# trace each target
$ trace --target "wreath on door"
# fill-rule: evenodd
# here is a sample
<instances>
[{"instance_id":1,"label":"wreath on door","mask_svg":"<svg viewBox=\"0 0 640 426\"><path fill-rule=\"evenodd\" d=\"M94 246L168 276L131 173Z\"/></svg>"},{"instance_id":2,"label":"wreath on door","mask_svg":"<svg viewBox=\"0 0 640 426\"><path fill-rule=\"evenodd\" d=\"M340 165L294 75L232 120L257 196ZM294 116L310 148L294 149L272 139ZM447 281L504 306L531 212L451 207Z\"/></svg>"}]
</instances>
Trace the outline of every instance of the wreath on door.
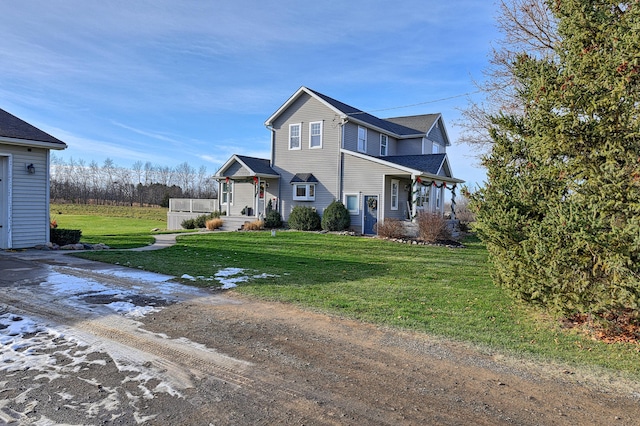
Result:
<instances>
[{"instance_id":1,"label":"wreath on door","mask_svg":"<svg viewBox=\"0 0 640 426\"><path fill-rule=\"evenodd\" d=\"M372 198L368 198L367 202L369 209L374 210L378 209L377 208L377 198L371 197Z\"/></svg>"}]
</instances>

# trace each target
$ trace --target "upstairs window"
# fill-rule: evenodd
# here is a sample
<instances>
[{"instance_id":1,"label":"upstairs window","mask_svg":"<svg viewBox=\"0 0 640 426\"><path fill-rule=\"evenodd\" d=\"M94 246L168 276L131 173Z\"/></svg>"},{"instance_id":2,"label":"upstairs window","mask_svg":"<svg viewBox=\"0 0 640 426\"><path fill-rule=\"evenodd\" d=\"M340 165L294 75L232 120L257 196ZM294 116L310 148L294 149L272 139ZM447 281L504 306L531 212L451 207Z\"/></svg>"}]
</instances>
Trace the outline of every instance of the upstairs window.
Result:
<instances>
[{"instance_id":1,"label":"upstairs window","mask_svg":"<svg viewBox=\"0 0 640 426\"><path fill-rule=\"evenodd\" d=\"M289 124L289 150L297 150L301 149L301 124L300 123L296 124Z\"/></svg>"},{"instance_id":2,"label":"upstairs window","mask_svg":"<svg viewBox=\"0 0 640 426\"><path fill-rule=\"evenodd\" d=\"M440 145L435 142L432 142L432 154L436 154L440 153Z\"/></svg>"},{"instance_id":3,"label":"upstairs window","mask_svg":"<svg viewBox=\"0 0 640 426\"><path fill-rule=\"evenodd\" d=\"M367 149L367 132L366 128L365 128L358 126L358 135L357 150L360 152L366 153Z\"/></svg>"},{"instance_id":4,"label":"upstairs window","mask_svg":"<svg viewBox=\"0 0 640 426\"><path fill-rule=\"evenodd\" d=\"M293 184L293 200L300 201L315 201L315 184L311 183L302 183L300 184Z\"/></svg>"},{"instance_id":5,"label":"upstairs window","mask_svg":"<svg viewBox=\"0 0 640 426\"><path fill-rule=\"evenodd\" d=\"M322 148L322 134L323 128L321 120L320 122L311 122L309 125L309 134L310 132L309 141L309 148Z\"/></svg>"},{"instance_id":6,"label":"upstairs window","mask_svg":"<svg viewBox=\"0 0 640 426\"><path fill-rule=\"evenodd\" d=\"M380 156L387 156L388 154L388 139L387 135L381 134L380 137Z\"/></svg>"}]
</instances>

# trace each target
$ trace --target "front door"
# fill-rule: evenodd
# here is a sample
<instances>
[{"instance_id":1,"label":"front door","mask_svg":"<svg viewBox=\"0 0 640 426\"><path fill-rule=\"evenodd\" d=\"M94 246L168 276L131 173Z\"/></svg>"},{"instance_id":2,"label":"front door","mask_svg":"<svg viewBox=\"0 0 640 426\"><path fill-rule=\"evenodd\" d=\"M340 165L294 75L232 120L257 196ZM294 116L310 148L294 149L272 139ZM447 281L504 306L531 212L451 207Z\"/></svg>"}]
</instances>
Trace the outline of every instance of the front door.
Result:
<instances>
[{"instance_id":1,"label":"front door","mask_svg":"<svg viewBox=\"0 0 640 426\"><path fill-rule=\"evenodd\" d=\"M378 196L373 195L369 195L364 197L364 221L363 234L368 235L376 235L375 227L378 219Z\"/></svg>"},{"instance_id":2,"label":"front door","mask_svg":"<svg viewBox=\"0 0 640 426\"><path fill-rule=\"evenodd\" d=\"M261 181L259 185L258 192L257 211L257 215L260 216L260 215L264 216L266 212L265 211L265 181Z\"/></svg>"}]
</instances>

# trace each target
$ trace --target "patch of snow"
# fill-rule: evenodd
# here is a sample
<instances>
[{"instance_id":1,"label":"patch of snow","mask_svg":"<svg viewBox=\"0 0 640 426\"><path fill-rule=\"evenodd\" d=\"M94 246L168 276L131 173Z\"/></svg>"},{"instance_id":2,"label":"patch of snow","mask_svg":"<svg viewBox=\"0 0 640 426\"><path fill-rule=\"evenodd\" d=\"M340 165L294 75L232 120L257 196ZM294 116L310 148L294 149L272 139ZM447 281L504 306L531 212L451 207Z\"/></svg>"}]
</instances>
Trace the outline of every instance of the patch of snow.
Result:
<instances>
[{"instance_id":1,"label":"patch of snow","mask_svg":"<svg viewBox=\"0 0 640 426\"><path fill-rule=\"evenodd\" d=\"M120 301L116 302L112 302L105 305L116 312L128 317L137 318L143 317L149 313L154 312L160 311L160 308L155 307L151 306L138 306L132 303L124 301Z\"/></svg>"}]
</instances>

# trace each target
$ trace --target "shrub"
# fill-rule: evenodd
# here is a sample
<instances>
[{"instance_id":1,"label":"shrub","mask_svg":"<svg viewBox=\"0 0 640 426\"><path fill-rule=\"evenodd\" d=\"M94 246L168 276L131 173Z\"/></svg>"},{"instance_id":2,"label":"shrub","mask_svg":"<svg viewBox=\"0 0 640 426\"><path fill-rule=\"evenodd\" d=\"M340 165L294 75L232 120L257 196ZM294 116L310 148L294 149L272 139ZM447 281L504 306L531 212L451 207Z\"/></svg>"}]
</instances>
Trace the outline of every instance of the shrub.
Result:
<instances>
[{"instance_id":1,"label":"shrub","mask_svg":"<svg viewBox=\"0 0 640 426\"><path fill-rule=\"evenodd\" d=\"M288 224L290 228L305 231L319 230L321 227L321 220L319 215L312 207L299 206L295 206L292 210L288 220Z\"/></svg>"},{"instance_id":2,"label":"shrub","mask_svg":"<svg viewBox=\"0 0 640 426\"><path fill-rule=\"evenodd\" d=\"M215 219L221 216L221 212L212 212L214 213L200 215L195 218L189 219L185 219L181 224L182 228L186 229L205 228L206 226L206 222L211 219Z\"/></svg>"},{"instance_id":3,"label":"shrub","mask_svg":"<svg viewBox=\"0 0 640 426\"><path fill-rule=\"evenodd\" d=\"M402 221L398 219L393 218L389 218L384 220L384 222L378 222L375 226L375 230L380 237L387 238L402 238L406 236L406 232Z\"/></svg>"},{"instance_id":4,"label":"shrub","mask_svg":"<svg viewBox=\"0 0 640 426\"><path fill-rule=\"evenodd\" d=\"M243 227L244 230L252 231L253 230L259 230L264 229L264 221L260 220L254 220L254 221L247 223L244 224Z\"/></svg>"},{"instance_id":5,"label":"shrub","mask_svg":"<svg viewBox=\"0 0 640 426\"><path fill-rule=\"evenodd\" d=\"M223 224L223 220L219 218L214 218L207 220L205 223L205 227L209 230L214 230L220 228Z\"/></svg>"},{"instance_id":6,"label":"shrub","mask_svg":"<svg viewBox=\"0 0 640 426\"><path fill-rule=\"evenodd\" d=\"M329 231L342 231L347 229L350 225L351 220L347 208L339 201L334 201L324 210L321 222L322 229Z\"/></svg>"},{"instance_id":7,"label":"shrub","mask_svg":"<svg viewBox=\"0 0 640 426\"><path fill-rule=\"evenodd\" d=\"M420 239L421 239L427 242L434 242L453 239L451 233L443 216L437 213L432 213L420 212L417 217L418 230Z\"/></svg>"},{"instance_id":8,"label":"shrub","mask_svg":"<svg viewBox=\"0 0 640 426\"><path fill-rule=\"evenodd\" d=\"M76 244L80 242L82 231L80 230L73 230L57 228L50 228L50 242L57 244L60 246L71 244Z\"/></svg>"},{"instance_id":9,"label":"shrub","mask_svg":"<svg viewBox=\"0 0 640 426\"><path fill-rule=\"evenodd\" d=\"M195 229L196 225L195 224L195 219L191 218L193 219L186 219L181 222L181 227L185 229Z\"/></svg>"},{"instance_id":10,"label":"shrub","mask_svg":"<svg viewBox=\"0 0 640 426\"><path fill-rule=\"evenodd\" d=\"M274 210L268 210L268 211L265 217L264 223L264 227L268 229L279 228L282 226L282 219L280 213Z\"/></svg>"}]
</instances>

